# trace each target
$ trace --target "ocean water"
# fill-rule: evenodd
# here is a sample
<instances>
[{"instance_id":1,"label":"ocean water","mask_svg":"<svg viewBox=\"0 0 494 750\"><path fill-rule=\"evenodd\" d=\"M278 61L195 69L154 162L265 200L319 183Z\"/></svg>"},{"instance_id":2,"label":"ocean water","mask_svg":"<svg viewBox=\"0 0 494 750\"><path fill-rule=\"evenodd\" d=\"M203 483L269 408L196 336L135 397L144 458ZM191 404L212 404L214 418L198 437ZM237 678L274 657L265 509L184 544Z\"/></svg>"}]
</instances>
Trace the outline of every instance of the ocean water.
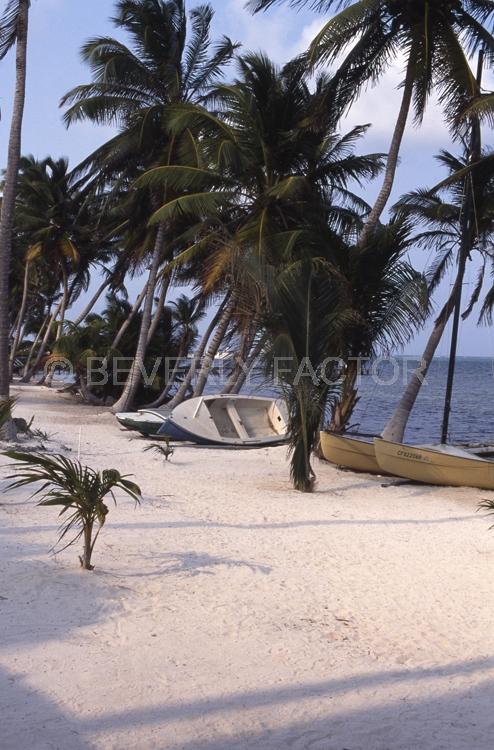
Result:
<instances>
[{"instance_id":1,"label":"ocean water","mask_svg":"<svg viewBox=\"0 0 494 750\"><path fill-rule=\"evenodd\" d=\"M449 442L494 442L494 360L490 358L465 358L459 357L456 366L449 434ZM377 368L380 374L376 379L375 373L361 377L360 399L352 421L363 432L380 433L394 410L414 369L419 363L419 359L413 358L397 359L397 367L384 363ZM411 442L440 442L448 367L448 358L437 358L433 362L421 390L408 424L405 440Z\"/></svg>"},{"instance_id":2,"label":"ocean water","mask_svg":"<svg viewBox=\"0 0 494 750\"><path fill-rule=\"evenodd\" d=\"M485 442L494 443L494 358L469 358L459 357L457 362L450 423L449 442ZM361 376L359 390L360 400L350 424L353 428L364 433L379 434L396 406L412 373L419 363L419 359L414 357L401 357L391 361L376 362L371 371ZM408 424L405 440L410 443L429 442L439 442L440 438L448 367L448 358L438 358L433 361ZM245 393L260 395L275 395L278 391L260 378L253 377L244 389ZM213 377L208 384L207 392L211 393L220 392L220 382Z\"/></svg>"},{"instance_id":3,"label":"ocean water","mask_svg":"<svg viewBox=\"0 0 494 750\"><path fill-rule=\"evenodd\" d=\"M450 423L449 442L476 442L494 444L494 358L475 358L459 357L457 361ZM354 430L369 434L378 434L382 431L399 400L411 375L419 362L419 357L400 357L395 359L375 362L370 371L360 377L359 390L360 399L349 426ZM437 443L440 439L448 365L448 359L439 357L433 361L410 418L404 440L411 443ZM243 389L243 393L254 395L281 396L281 390L266 380L264 376L253 373ZM229 375L229 362L216 362L205 389L206 394L220 393ZM63 374L59 374L60 381L65 383Z\"/></svg>"}]
</instances>

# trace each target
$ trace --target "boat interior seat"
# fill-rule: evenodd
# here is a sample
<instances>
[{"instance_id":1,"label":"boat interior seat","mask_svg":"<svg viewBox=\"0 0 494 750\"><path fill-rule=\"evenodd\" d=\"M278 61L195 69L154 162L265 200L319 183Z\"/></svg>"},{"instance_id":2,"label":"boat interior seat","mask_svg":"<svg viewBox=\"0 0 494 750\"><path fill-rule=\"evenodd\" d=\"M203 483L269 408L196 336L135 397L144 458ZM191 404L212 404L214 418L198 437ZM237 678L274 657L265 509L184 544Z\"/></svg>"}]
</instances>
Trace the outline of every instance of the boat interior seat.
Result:
<instances>
[{"instance_id":1,"label":"boat interior seat","mask_svg":"<svg viewBox=\"0 0 494 750\"><path fill-rule=\"evenodd\" d=\"M235 406L233 403L227 403L227 412L229 416L240 439L249 439L249 435Z\"/></svg>"}]
</instances>

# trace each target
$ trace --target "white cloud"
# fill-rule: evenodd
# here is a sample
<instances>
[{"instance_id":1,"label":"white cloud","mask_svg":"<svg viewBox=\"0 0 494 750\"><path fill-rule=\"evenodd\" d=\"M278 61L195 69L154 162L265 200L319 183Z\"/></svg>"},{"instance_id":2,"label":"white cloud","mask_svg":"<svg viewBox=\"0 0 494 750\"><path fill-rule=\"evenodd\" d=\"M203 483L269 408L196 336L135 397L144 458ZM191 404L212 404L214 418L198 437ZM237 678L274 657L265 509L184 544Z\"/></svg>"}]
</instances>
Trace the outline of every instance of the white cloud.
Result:
<instances>
[{"instance_id":1,"label":"white cloud","mask_svg":"<svg viewBox=\"0 0 494 750\"><path fill-rule=\"evenodd\" d=\"M265 51L271 59L280 64L285 63L306 49L323 24L325 19L319 17L311 23L305 23L305 17L298 13L285 7L275 8L266 13L253 14L245 8L245 0L229 0L222 11L221 16L221 27L223 31L242 43L244 51Z\"/></svg>"}]
</instances>

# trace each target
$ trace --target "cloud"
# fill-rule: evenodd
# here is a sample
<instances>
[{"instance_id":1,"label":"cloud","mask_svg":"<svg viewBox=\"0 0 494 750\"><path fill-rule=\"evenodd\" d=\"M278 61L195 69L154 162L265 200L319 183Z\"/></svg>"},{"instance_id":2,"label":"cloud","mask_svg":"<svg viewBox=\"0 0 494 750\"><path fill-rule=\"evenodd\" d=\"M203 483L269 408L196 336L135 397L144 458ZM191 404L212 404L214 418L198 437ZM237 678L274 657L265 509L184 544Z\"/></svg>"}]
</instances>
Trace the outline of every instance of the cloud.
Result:
<instances>
[{"instance_id":1,"label":"cloud","mask_svg":"<svg viewBox=\"0 0 494 750\"><path fill-rule=\"evenodd\" d=\"M278 65L284 63L306 50L327 20L324 16L307 14L276 7L267 13L252 14L246 9L244 0L229 0L217 14L221 30L242 42L244 51L254 51L265 50ZM397 118L401 102L401 85L404 75L405 60L403 56L398 58L379 82L362 93L342 123L342 129L348 129L358 124L372 123L370 138L381 148L387 149L390 137ZM449 136L439 104L432 97L422 127L414 128L411 116L406 135L407 140L434 148L441 144L449 145Z\"/></svg>"},{"instance_id":2,"label":"cloud","mask_svg":"<svg viewBox=\"0 0 494 750\"><path fill-rule=\"evenodd\" d=\"M279 64L285 63L306 49L323 24L325 19L319 17L309 23L306 19L311 15L304 14L282 7L272 9L268 12L254 15L245 8L245 0L229 0L218 14L220 21L221 30L242 43L244 51L265 51L269 57Z\"/></svg>"}]
</instances>

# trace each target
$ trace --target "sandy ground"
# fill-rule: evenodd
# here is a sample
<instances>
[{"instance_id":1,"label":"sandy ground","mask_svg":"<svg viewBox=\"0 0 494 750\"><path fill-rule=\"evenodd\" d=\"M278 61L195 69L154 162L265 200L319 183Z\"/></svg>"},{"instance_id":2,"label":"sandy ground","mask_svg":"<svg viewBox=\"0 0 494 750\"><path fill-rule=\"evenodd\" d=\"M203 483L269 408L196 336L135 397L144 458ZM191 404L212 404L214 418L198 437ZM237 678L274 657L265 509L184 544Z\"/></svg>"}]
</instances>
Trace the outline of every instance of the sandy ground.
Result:
<instances>
[{"instance_id":1,"label":"sandy ground","mask_svg":"<svg viewBox=\"0 0 494 750\"><path fill-rule=\"evenodd\" d=\"M95 552L95 573L80 571L74 547L56 556L48 554L57 530L56 510L38 507L19 491L0 496L0 747L4 750L149 750L491 750L494 742L494 533L476 505L488 493L472 490L385 485L390 481L340 472L325 464L316 465L319 481L316 494L304 497L289 488L285 448L240 451L179 447L170 463L142 450L145 442L120 429L109 412L75 404L68 396L25 386L17 410L18 417L36 415L35 425L55 434L52 448L60 442L76 453L82 426L82 459L95 467L113 467L134 475L146 495L141 508L122 497L111 513ZM2 459L1 488L7 473Z\"/></svg>"}]
</instances>

